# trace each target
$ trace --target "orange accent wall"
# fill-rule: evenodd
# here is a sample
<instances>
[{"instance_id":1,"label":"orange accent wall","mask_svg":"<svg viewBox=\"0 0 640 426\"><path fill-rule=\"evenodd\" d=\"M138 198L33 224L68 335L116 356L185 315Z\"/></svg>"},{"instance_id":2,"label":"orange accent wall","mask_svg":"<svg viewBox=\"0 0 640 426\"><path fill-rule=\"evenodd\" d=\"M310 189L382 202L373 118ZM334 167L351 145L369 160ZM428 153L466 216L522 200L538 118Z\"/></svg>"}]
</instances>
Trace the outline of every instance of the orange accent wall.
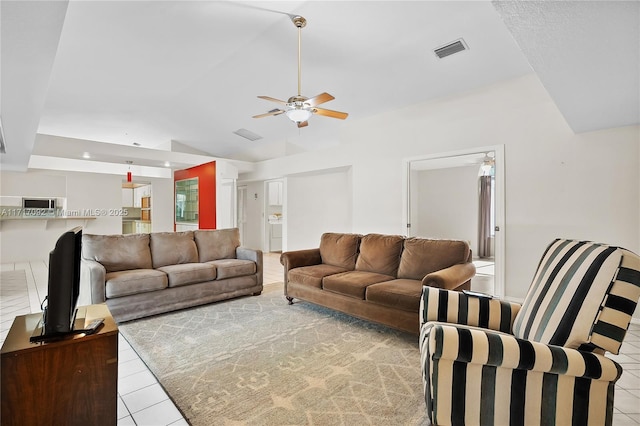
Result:
<instances>
[{"instance_id":1,"label":"orange accent wall","mask_svg":"<svg viewBox=\"0 0 640 426\"><path fill-rule=\"evenodd\" d=\"M199 229L216 229L216 162L214 161L182 170L176 170L174 173L174 206L175 204L175 181L198 177L198 207ZM174 213L174 232L175 230L175 211Z\"/></svg>"}]
</instances>

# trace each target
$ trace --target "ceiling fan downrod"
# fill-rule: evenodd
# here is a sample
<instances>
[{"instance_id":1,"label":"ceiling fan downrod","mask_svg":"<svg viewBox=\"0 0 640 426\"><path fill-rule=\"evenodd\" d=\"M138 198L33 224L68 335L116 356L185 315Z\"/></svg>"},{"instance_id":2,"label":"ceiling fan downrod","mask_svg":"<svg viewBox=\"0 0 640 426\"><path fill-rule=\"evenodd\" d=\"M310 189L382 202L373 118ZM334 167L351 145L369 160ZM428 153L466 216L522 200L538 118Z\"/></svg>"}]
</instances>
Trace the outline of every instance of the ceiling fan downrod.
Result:
<instances>
[{"instance_id":1,"label":"ceiling fan downrod","mask_svg":"<svg viewBox=\"0 0 640 426\"><path fill-rule=\"evenodd\" d=\"M301 29L306 26L306 22L307 22L305 18L300 16L295 16L291 18L291 19L294 24L298 29L298 88L297 93L299 98L301 95Z\"/></svg>"}]
</instances>

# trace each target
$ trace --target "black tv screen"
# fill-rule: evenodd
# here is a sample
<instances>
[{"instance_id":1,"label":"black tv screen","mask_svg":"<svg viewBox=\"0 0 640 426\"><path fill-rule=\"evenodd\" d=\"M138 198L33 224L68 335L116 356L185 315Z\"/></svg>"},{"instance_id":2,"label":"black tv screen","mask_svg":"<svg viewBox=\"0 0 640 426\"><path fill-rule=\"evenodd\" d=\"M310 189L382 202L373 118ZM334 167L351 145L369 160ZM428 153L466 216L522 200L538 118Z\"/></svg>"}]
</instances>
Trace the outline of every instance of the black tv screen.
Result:
<instances>
[{"instance_id":1,"label":"black tv screen","mask_svg":"<svg viewBox=\"0 0 640 426\"><path fill-rule=\"evenodd\" d=\"M73 328L80 288L80 271L82 236L82 227L77 227L59 236L54 249L50 252L49 261L48 292L43 317L45 337L69 333Z\"/></svg>"}]
</instances>

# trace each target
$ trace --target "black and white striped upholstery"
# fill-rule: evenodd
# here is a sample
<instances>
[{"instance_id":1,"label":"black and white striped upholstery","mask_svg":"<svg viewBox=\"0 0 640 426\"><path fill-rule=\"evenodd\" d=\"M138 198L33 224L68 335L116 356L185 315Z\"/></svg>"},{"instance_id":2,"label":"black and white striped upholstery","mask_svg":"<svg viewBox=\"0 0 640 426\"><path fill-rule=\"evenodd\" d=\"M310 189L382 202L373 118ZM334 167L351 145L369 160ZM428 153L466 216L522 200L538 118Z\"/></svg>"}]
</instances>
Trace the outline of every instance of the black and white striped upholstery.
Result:
<instances>
[{"instance_id":1,"label":"black and white striped upholstery","mask_svg":"<svg viewBox=\"0 0 640 426\"><path fill-rule=\"evenodd\" d=\"M543 255L529 291L522 306L494 299L484 299L424 286L420 311L421 323L420 345L425 398L430 419L435 425L566 425L608 425L612 423L614 385L622 373L621 367L614 361L604 356L605 351L617 354L640 296L640 257L625 249L587 242L559 239L551 243Z\"/></svg>"}]
</instances>

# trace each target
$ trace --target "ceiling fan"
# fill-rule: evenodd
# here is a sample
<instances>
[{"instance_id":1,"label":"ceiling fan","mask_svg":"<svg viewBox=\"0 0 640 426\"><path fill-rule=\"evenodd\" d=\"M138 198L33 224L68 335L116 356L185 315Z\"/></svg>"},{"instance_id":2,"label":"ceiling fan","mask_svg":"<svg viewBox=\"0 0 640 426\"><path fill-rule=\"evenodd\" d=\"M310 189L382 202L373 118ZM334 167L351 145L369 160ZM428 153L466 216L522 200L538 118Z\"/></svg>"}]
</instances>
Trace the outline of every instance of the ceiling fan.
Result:
<instances>
[{"instance_id":1,"label":"ceiling fan","mask_svg":"<svg viewBox=\"0 0 640 426\"><path fill-rule=\"evenodd\" d=\"M333 118L346 119L348 115L347 113L321 108L317 108L317 106L336 98L326 92L310 98L301 95L301 29L306 26L306 19L300 16L292 16L291 20L298 29L298 94L291 97L286 101L267 96L257 96L259 98L280 104L283 107L273 109L265 113L254 116L252 118L259 118L284 114L300 128L308 126L308 119L314 114L322 115Z\"/></svg>"}]
</instances>

